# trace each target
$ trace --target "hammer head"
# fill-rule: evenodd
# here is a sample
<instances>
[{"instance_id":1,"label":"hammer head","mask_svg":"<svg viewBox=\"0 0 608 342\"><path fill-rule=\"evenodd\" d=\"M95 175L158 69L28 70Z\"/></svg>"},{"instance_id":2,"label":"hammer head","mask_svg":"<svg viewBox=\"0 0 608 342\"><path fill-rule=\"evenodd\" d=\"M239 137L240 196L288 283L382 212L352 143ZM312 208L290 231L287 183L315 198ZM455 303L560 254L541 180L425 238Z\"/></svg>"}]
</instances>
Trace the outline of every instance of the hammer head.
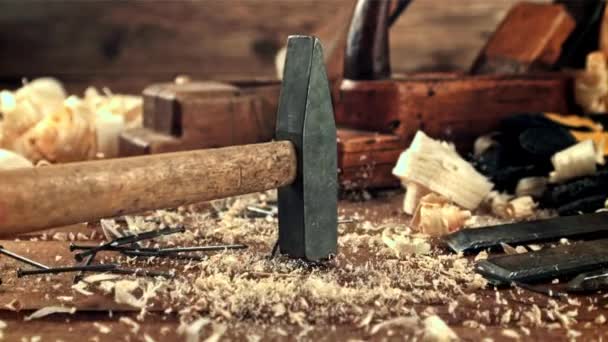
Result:
<instances>
[{"instance_id":1,"label":"hammer head","mask_svg":"<svg viewBox=\"0 0 608 342\"><path fill-rule=\"evenodd\" d=\"M336 130L329 87L323 60L321 43L317 38L305 36L289 36L283 80L278 107L276 135L276 140L288 140L293 143L298 157L298 167L296 179L293 183L278 190L279 246L281 253L312 261L323 259L335 254L337 249L337 157Z\"/></svg>"}]
</instances>

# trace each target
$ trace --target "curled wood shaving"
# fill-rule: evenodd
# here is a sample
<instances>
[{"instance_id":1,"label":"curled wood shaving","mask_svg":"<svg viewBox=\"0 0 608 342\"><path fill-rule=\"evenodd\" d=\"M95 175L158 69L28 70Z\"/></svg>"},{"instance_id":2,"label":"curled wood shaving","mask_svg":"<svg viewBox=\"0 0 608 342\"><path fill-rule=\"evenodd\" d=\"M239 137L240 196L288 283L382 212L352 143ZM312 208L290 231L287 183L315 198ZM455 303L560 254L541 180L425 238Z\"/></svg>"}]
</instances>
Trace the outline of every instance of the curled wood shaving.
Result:
<instances>
[{"instance_id":1,"label":"curled wood shaving","mask_svg":"<svg viewBox=\"0 0 608 342\"><path fill-rule=\"evenodd\" d=\"M453 232L462 228L467 220L471 217L471 211L464 210L457 206L450 203L448 199L434 193L430 193L422 197L416 210L412 222L413 227L425 234L432 236L441 236Z\"/></svg>"},{"instance_id":2,"label":"curled wood shaving","mask_svg":"<svg viewBox=\"0 0 608 342\"><path fill-rule=\"evenodd\" d=\"M138 333L140 329L140 325L132 319L128 317L124 316L119 318L119 322L123 323L129 326L130 326L130 331L135 334L137 334Z\"/></svg>"},{"instance_id":3,"label":"curled wood shaving","mask_svg":"<svg viewBox=\"0 0 608 342\"><path fill-rule=\"evenodd\" d=\"M403 203L403 209L406 214L413 215L419 205L421 199L431 191L426 188L414 182L406 182L402 185L406 188L406 192Z\"/></svg>"},{"instance_id":4,"label":"curled wood shaving","mask_svg":"<svg viewBox=\"0 0 608 342\"><path fill-rule=\"evenodd\" d=\"M602 51L596 51L588 54L586 60L586 66L585 70L576 74L575 81L575 100L587 113L603 113L607 111L608 80L608 75L606 63L606 57Z\"/></svg>"},{"instance_id":5,"label":"curled wood shaving","mask_svg":"<svg viewBox=\"0 0 608 342\"><path fill-rule=\"evenodd\" d=\"M555 170L550 173L549 178L550 182L555 183L559 183L578 177L593 174L597 171L597 148L592 140L586 140L556 153L552 156L551 161Z\"/></svg>"},{"instance_id":6,"label":"curled wood shaving","mask_svg":"<svg viewBox=\"0 0 608 342\"><path fill-rule=\"evenodd\" d=\"M370 329L370 334L373 335L377 334L379 331L397 326L412 330L417 329L419 322L419 318L414 316L409 317L398 317L385 321L381 323L377 324Z\"/></svg>"},{"instance_id":7,"label":"curled wood shaving","mask_svg":"<svg viewBox=\"0 0 608 342\"><path fill-rule=\"evenodd\" d=\"M44 317L52 314L59 313L66 313L73 314L78 310L74 307L52 306L48 306L43 308L42 308L34 312L30 315L25 317L24 320L27 321Z\"/></svg>"},{"instance_id":8,"label":"curled wood shaving","mask_svg":"<svg viewBox=\"0 0 608 342\"><path fill-rule=\"evenodd\" d=\"M90 296L94 293L86 290L88 284L82 281L79 281L79 282L73 285L72 286L71 288L82 294L86 296Z\"/></svg>"}]
</instances>

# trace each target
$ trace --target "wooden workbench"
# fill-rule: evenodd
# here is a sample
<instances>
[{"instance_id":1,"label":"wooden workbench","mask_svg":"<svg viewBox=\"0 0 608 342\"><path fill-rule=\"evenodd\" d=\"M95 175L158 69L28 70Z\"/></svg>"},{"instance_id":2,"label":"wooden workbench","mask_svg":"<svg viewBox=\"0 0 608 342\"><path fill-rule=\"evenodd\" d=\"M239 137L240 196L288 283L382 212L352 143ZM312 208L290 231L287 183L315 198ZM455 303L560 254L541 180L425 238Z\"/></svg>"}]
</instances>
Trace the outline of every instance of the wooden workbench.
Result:
<instances>
[{"instance_id":1,"label":"wooden workbench","mask_svg":"<svg viewBox=\"0 0 608 342\"><path fill-rule=\"evenodd\" d=\"M40 336L42 341L130 341L145 340L147 335L150 341L184 340L183 336L177 333L180 322L176 313L162 313L162 305L154 304L143 321L139 322L141 329L135 335L125 323L118 322L120 317L127 316L135 320L138 313L135 309L114 303L110 296L96 293L92 296L83 296L71 289L72 275L51 276L46 279L26 278L16 279L14 270L18 266L15 262L0 256L0 267L3 283L0 287L0 319L8 324L3 333L6 341L28 340L35 336ZM564 328L529 327L529 336L518 327L519 320L515 318L501 325L500 320L509 309L515 314L526 311L535 303L542 309L548 302L547 297L520 290L500 290L498 302L496 293L493 289L477 290L476 299L472 304L462 300L455 309L441 303L435 305L426 303L412 304L411 308L422 315L426 312L434 311L464 340L478 341L487 336L497 341L514 339L502 335L506 328L516 330L524 340L550 340L555 341L570 340ZM341 323L339 318L311 323L314 329L305 331L297 325L282 321L275 322L258 317L220 319L228 328L221 339L244 340L249 336L257 336L265 340L296 340L332 340L401 340L405 337L399 327L387 329L371 334L368 326ZM390 223L405 224L409 219L400 212L402 193L392 192L364 202L341 201L339 213L345 217L355 217L360 221L368 221L375 225ZM608 339L608 329L593 322L600 313L608 316L608 309L604 308L608 300L601 295L586 297L575 297L571 303L564 302L564 311L578 309L577 321L569 327L583 334L577 340L586 341ZM2 246L50 265L71 264L73 259L68 249L69 241L41 241L38 235L38 241L1 241ZM79 308L75 314L57 314L30 321L24 321L24 317L31 314L32 310L49 305L67 304L56 298L60 296L73 296L69 304ZM354 265L361 265L378 259L363 250L353 253L351 248L342 248L340 258L351 260ZM475 312L488 310L489 314L483 328L474 328L464 321L475 319ZM262 245L251 245L257 252L267 254L274 240ZM22 311L11 311L6 306L15 300L19 302ZM99 323L110 328L110 333L101 333L98 328ZM211 327L205 327L201 335L203 339L211 334ZM449 254L447 250L439 249L439 254ZM587 311L592 302L597 309ZM383 321L374 319L372 326ZM322 268L313 272L323 272ZM414 288L423 286L413 284Z\"/></svg>"}]
</instances>

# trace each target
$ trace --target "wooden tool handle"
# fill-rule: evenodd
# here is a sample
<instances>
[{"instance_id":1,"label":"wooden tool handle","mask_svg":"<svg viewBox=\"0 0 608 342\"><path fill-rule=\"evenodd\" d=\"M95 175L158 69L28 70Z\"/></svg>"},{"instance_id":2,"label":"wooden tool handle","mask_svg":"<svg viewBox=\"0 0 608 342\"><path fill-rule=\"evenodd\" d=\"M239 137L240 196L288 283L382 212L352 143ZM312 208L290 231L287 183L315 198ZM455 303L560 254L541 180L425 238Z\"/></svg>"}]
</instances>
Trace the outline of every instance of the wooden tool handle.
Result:
<instances>
[{"instance_id":1,"label":"wooden tool handle","mask_svg":"<svg viewBox=\"0 0 608 342\"><path fill-rule=\"evenodd\" d=\"M127 158L76 163L37 168L6 171L0 172L0 235L23 233L53 227L154 209L175 207L186 204L276 188L290 183L296 178L297 162L296 153L291 142L284 141L259 144Z\"/></svg>"}]
</instances>

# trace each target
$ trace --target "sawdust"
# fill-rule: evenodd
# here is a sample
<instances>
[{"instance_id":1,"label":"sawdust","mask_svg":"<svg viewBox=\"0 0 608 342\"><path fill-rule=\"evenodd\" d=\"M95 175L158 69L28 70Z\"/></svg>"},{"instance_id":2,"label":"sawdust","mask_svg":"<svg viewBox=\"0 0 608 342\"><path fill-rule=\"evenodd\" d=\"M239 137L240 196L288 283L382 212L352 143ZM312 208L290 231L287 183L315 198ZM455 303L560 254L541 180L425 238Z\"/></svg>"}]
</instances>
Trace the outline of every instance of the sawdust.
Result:
<instances>
[{"instance_id":1,"label":"sawdust","mask_svg":"<svg viewBox=\"0 0 608 342\"><path fill-rule=\"evenodd\" d=\"M214 202L194 210L187 208L152 213L146 217L124 219L121 229L138 231L136 224L167 226L169 221L184 223L187 229L186 233L166 236L154 241L150 246L210 245L224 243L242 243L251 247L240 251L230 250L212 254L200 261L182 261L150 259L144 261L116 256L114 261L127 266L175 269L175 279L120 277L113 275L96 275L85 278L88 282L79 283L83 291L111 296L117 303L125 303L141 310L138 320L145 319L145 313L153 307L166 314L176 313L182 323L182 334L187 337L186 331L198 331L198 338L220 339L234 322L248 321L265 326L296 328L294 335L306 339L310 338L312 329L319 324L352 326L371 336L397 331L404 336L420 340L434 333L425 332L425 320L435 316L448 328L454 323L482 330L487 326L501 324L521 336L532 327L571 329L578 313L571 308L582 303L534 302L529 298L529 308L514 310L509 304L514 298L510 292L496 292L496 303L488 308L479 308L487 281L473 272L473 260L436 249L431 239L413 233L402 223L387 219L378 224L358 219L347 225L341 225L338 243L341 252L334 258L322 264L311 265L283 257L269 258L270 252L277 238L277 223L275 218L253 217L246 206L273 203L275 196L267 193ZM121 322L132 327L132 331L139 331L139 324L121 318ZM277 328L272 331L278 336L289 336L292 332ZM418 253L411 243L417 238L424 253ZM197 322L207 322L198 329L186 328ZM437 312L434 307L448 307L448 312ZM451 339L454 335L447 333L439 335ZM523 294L514 291L522 302ZM483 252L478 258L488 257Z\"/></svg>"},{"instance_id":2,"label":"sawdust","mask_svg":"<svg viewBox=\"0 0 608 342\"><path fill-rule=\"evenodd\" d=\"M178 312L184 322L200 322L201 317L215 321L253 320L257 322L294 324L304 329L319 322L352 323L370 327L373 323L416 314L409 307L421 303L438 304L451 302L466 292L470 293L486 286L482 277L473 273L468 260L459 255L435 255L427 238L410 233L404 225L390 224L376 226L366 222L355 222L339 239L339 248L358 249L367 254L367 262L362 264L340 255L323 265L307 265L295 260L280 257L273 259L267 258L277 237L276 220L248 217L246 209L248 205L260 203L260 195L215 202L211 203L211 209L204 212L190 212L182 207L180 218L192 228L187 233L164 237L162 244L170 246L191 244L238 243L257 246L256 250L228 251L215 254L200 262L192 262L179 266L188 271L177 272L177 279L106 280L96 285L101 292L114 293L115 300L145 310L150 301L162 303L166 311ZM376 309L362 322L362 313L370 306ZM272 201L273 194L263 194L262 202ZM138 297L135 293L143 293L152 288L151 295ZM157 213L153 216L163 218L171 213ZM145 222L141 219L133 218L126 222ZM422 332L424 327L420 323L416 328ZM393 242L387 244L387 235Z\"/></svg>"}]
</instances>

